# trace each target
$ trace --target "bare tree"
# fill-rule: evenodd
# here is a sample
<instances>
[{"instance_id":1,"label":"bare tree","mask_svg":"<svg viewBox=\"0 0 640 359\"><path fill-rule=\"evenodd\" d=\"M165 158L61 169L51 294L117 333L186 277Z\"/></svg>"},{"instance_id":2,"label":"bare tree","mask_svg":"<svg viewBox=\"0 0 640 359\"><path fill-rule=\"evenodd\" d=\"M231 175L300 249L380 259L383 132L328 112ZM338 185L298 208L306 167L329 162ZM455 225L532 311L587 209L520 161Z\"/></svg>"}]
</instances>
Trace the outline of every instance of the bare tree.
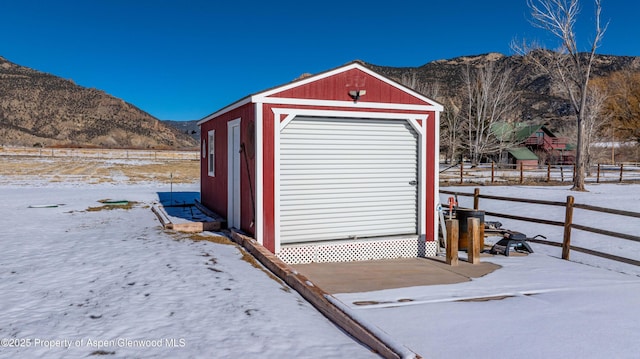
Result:
<instances>
[{"instance_id":1,"label":"bare tree","mask_svg":"<svg viewBox=\"0 0 640 359\"><path fill-rule=\"evenodd\" d=\"M444 110L440 118L441 119L440 128L441 148L446 148L446 159L453 163L460 148L460 141L458 133L459 127L459 116L460 108L453 100L448 99L443 104ZM401 78L400 83L428 97L437 101L446 100L443 98L439 98L441 87L439 81L430 82L419 79L416 71L412 71L403 73Z\"/></svg>"},{"instance_id":2,"label":"bare tree","mask_svg":"<svg viewBox=\"0 0 640 359\"><path fill-rule=\"evenodd\" d=\"M462 79L465 86L462 114L463 118L461 125L464 135L463 147L467 150L473 165L477 165L484 156L498 154L508 147L511 139L508 133L503 128L496 131L495 127L513 120L513 111L516 104L515 87L510 68L498 65L495 61L491 61L482 66L472 68L468 65L462 74Z\"/></svg>"},{"instance_id":3,"label":"bare tree","mask_svg":"<svg viewBox=\"0 0 640 359\"><path fill-rule=\"evenodd\" d=\"M533 26L546 30L560 41L560 48L556 51L536 51L536 56L530 57L540 68L554 80L559 82L567 96L576 115L577 133L576 172L572 189L578 191L585 191L585 180L589 144L587 143L588 89L592 66L597 49L600 45L607 26L602 26L600 21L601 13L601 0L594 0L595 10L595 34L590 43L590 51L585 53L580 53L574 27L580 10L579 0L527 0L527 4L531 12ZM524 47L513 47L518 52L524 55L531 52L532 48Z\"/></svg>"},{"instance_id":4,"label":"bare tree","mask_svg":"<svg viewBox=\"0 0 640 359\"><path fill-rule=\"evenodd\" d=\"M584 153L586 164L586 172L589 176L594 157L591 145L602 138L602 130L604 126L611 123L610 119L605 113L605 107L608 96L605 89L592 83L588 89L586 104L586 115L584 119L585 136L584 141L587 145ZM574 128L565 134L576 139L578 129Z\"/></svg>"},{"instance_id":5,"label":"bare tree","mask_svg":"<svg viewBox=\"0 0 640 359\"><path fill-rule=\"evenodd\" d=\"M415 70L413 70L409 73L403 73L401 78L400 83L428 97L437 101L440 93L440 84L438 81L430 82L419 79Z\"/></svg>"},{"instance_id":6,"label":"bare tree","mask_svg":"<svg viewBox=\"0 0 640 359\"><path fill-rule=\"evenodd\" d=\"M450 97L444 105L444 110L440 117L441 121L440 138L441 136L441 149L443 146L446 150L446 161L452 164L454 163L460 151L461 146L460 139L460 124L461 120L460 111L460 105L453 99Z\"/></svg>"},{"instance_id":7,"label":"bare tree","mask_svg":"<svg viewBox=\"0 0 640 359\"><path fill-rule=\"evenodd\" d=\"M603 127L611 122L607 117L603 117L605 105L607 99L607 95L604 90L599 87L591 86L589 88L586 105L587 108L585 120L585 133L586 137L584 142L587 143L586 150L586 158L587 174L590 174L590 169L592 164L593 158L591 149L591 145L599 136Z\"/></svg>"}]
</instances>

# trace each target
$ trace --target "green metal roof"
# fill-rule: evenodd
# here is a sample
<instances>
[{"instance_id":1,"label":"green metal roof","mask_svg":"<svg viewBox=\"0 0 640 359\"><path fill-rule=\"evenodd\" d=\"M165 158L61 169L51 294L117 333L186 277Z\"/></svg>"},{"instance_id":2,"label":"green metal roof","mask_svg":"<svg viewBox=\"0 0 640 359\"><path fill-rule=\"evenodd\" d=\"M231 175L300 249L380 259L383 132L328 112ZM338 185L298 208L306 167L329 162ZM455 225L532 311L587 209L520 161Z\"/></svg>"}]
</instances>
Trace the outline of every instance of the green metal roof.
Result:
<instances>
[{"instance_id":1,"label":"green metal roof","mask_svg":"<svg viewBox=\"0 0 640 359\"><path fill-rule=\"evenodd\" d=\"M498 140L505 141L513 141L513 125L509 123L505 122L496 122L491 125L490 129L493 134Z\"/></svg>"},{"instance_id":2,"label":"green metal roof","mask_svg":"<svg viewBox=\"0 0 640 359\"><path fill-rule=\"evenodd\" d=\"M529 125L527 126L523 126L519 129L518 129L516 133L515 138L517 142L522 142L524 141L543 127L545 125Z\"/></svg>"},{"instance_id":3,"label":"green metal roof","mask_svg":"<svg viewBox=\"0 0 640 359\"><path fill-rule=\"evenodd\" d=\"M534 153L527 148L525 147L520 147L522 148L517 148L509 149L508 152L517 160L538 160L538 158L535 153Z\"/></svg>"}]
</instances>

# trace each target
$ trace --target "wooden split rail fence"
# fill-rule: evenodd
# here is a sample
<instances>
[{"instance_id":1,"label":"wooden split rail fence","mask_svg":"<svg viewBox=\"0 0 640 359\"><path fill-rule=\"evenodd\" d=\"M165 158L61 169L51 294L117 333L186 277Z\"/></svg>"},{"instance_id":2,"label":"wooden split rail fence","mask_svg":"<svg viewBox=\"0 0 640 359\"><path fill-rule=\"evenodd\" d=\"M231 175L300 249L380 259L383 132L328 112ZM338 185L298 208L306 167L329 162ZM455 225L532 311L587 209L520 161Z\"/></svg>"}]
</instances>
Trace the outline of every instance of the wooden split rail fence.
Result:
<instances>
[{"instance_id":1,"label":"wooden split rail fence","mask_svg":"<svg viewBox=\"0 0 640 359\"><path fill-rule=\"evenodd\" d=\"M440 181L451 183L505 183L546 182L546 183L572 181L575 175L575 165L553 165L531 166L521 163L517 165L488 163L473 166L463 163L448 167L440 171ZM587 181L596 183L607 182L629 182L640 181L640 165L620 163L615 165L598 164L591 167L587 177Z\"/></svg>"},{"instance_id":2,"label":"wooden split rail fence","mask_svg":"<svg viewBox=\"0 0 640 359\"><path fill-rule=\"evenodd\" d=\"M559 243L545 240L535 239L528 239L532 242L555 246L562 247L562 259L569 260L571 250L622 262L633 265L640 266L640 260L623 257L586 248L571 245L571 234L573 229L580 230L611 237L638 242L640 242L640 236L632 235L573 223L573 217L574 208L640 219L640 213L636 212L608 208L575 203L574 196L567 196L566 202L530 199L504 197L491 195L482 195L479 188L475 188L474 193L464 193L452 191L441 190L440 193L466 197L473 197L473 204L474 210L479 210L480 206L480 199L525 203L541 205L565 207L565 216L563 221L557 221L534 218L489 211L484 211L485 215L496 217L554 226L559 226L564 228L563 242Z\"/></svg>"}]
</instances>

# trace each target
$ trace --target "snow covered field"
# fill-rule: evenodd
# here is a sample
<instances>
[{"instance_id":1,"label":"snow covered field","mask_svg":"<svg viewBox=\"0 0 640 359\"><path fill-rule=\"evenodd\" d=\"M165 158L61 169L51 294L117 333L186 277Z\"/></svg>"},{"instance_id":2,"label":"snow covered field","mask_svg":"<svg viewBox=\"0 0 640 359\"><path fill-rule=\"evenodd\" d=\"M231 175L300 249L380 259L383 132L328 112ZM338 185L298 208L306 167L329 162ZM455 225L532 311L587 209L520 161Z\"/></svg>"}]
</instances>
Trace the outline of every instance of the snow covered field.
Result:
<instances>
[{"instance_id":1,"label":"snow covered field","mask_svg":"<svg viewBox=\"0 0 640 359\"><path fill-rule=\"evenodd\" d=\"M565 202L569 195L574 197L576 203L636 212L640 212L640 185L634 184L587 184L588 192L575 192L569 190L570 186L486 186L480 187L481 194L513 198L523 198ZM640 243L591 233L574 229L571 236L571 245L591 249L640 261ZM563 222L565 214L565 207L530 204L484 199L480 199L480 209L493 212ZM640 235L640 219L579 209L574 209L573 223L637 236ZM540 234L552 242L563 243L563 227L551 226L487 216L486 221L498 221L506 228L524 233L531 237ZM570 258L574 261L629 273L640 274L640 268L623 263L605 260L592 256L573 251ZM557 247L539 245L537 250L556 257L561 257L561 249ZM460 207L473 208L473 198L459 196ZM473 193L473 187L445 187L444 190L468 193ZM442 203L447 203L447 195L442 194L440 198Z\"/></svg>"},{"instance_id":2,"label":"snow covered field","mask_svg":"<svg viewBox=\"0 0 640 359\"><path fill-rule=\"evenodd\" d=\"M525 256L498 256L480 259L498 264L504 267L486 276L462 284L406 288L363 293L336 295L357 313L426 358L637 358L640 348L640 268L575 252L570 253L572 261L561 260L561 248L532 244L535 253ZM574 193L565 187L481 187L481 193L508 197L529 198L564 201L567 195L573 195L578 203L640 211L640 185L588 185L589 193ZM574 230L572 236L574 244L640 260L640 243L615 239ZM512 213L527 217L563 220L564 209L520 203L480 200L480 208L502 213ZM575 210L574 221L578 223L637 235L640 231L640 220L626 217L604 215L600 213ZM550 240L562 242L562 228L488 217L485 220L500 220L504 227L531 235L543 234ZM446 190L473 193L473 187L451 187ZM472 207L472 198L460 198L461 206ZM360 306L351 303L369 301L387 304ZM447 195L441 195L441 202L446 203Z\"/></svg>"},{"instance_id":3,"label":"snow covered field","mask_svg":"<svg viewBox=\"0 0 640 359\"><path fill-rule=\"evenodd\" d=\"M169 184L155 181L129 184L126 177L117 177L115 181L90 184L86 179L51 181L26 174L15 181L11 175L0 175L0 250L0 358L84 358L92 355L119 358L375 358L374 354L342 332L295 293L248 262L235 245L193 240L187 235L163 231L149 206L169 192ZM640 348L640 268L572 252L572 262L560 260L560 248L533 244L534 255L486 258L504 267L493 273L466 283L335 295L362 318L425 358L636 358ZM481 187L484 194L563 201L570 194L576 196L576 202L639 211L640 185L605 185L589 185L590 193L572 193L565 187ZM640 248L633 242L608 239L574 230L573 244L640 259ZM531 205L481 200L481 209L559 220L564 211ZM576 210L575 223L608 227L621 232L640 234L640 220L609 217ZM504 227L561 242L562 228L498 219ZM102 199L136 201L131 209L100 209ZM173 191L197 195L198 184L173 184ZM351 303L358 301L392 302L360 307ZM460 198L461 205L469 207L471 198ZM471 193L471 187L447 188ZM28 208L48 204L61 204L51 208Z\"/></svg>"},{"instance_id":4,"label":"snow covered field","mask_svg":"<svg viewBox=\"0 0 640 359\"><path fill-rule=\"evenodd\" d=\"M233 245L191 240L185 235L173 235L163 231L150 206L160 193L168 191L168 185L97 185L50 183L35 187L0 185L1 251L0 274L0 358L86 358L92 354L120 358L370 358L377 357L367 349L354 341L315 310L298 295L243 259L242 252ZM100 199L126 200L138 202L131 210L120 209L87 211L91 207L100 208ZM174 191L194 192L199 188L194 185L174 186ZM28 208L40 204L65 204L56 208Z\"/></svg>"}]
</instances>

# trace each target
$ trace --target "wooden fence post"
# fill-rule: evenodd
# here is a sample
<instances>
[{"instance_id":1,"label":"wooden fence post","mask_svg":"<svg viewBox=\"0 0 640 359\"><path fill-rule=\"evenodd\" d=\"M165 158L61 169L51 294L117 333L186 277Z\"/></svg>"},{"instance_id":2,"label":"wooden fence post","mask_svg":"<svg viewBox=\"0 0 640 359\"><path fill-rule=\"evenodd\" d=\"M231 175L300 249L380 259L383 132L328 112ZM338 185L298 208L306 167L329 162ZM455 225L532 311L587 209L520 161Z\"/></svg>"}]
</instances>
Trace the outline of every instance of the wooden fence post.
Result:
<instances>
[{"instance_id":1,"label":"wooden fence post","mask_svg":"<svg viewBox=\"0 0 640 359\"><path fill-rule=\"evenodd\" d=\"M563 165L560 165L561 183L562 182L564 182L564 174Z\"/></svg>"},{"instance_id":2,"label":"wooden fence post","mask_svg":"<svg viewBox=\"0 0 640 359\"><path fill-rule=\"evenodd\" d=\"M619 182L623 182L623 169L624 165L622 162L620 165L620 173Z\"/></svg>"},{"instance_id":3,"label":"wooden fence post","mask_svg":"<svg viewBox=\"0 0 640 359\"><path fill-rule=\"evenodd\" d=\"M495 179L495 175L494 170L495 166L495 162L492 161L491 166L491 183L494 183Z\"/></svg>"},{"instance_id":4,"label":"wooden fence post","mask_svg":"<svg viewBox=\"0 0 640 359\"><path fill-rule=\"evenodd\" d=\"M600 183L600 165L598 162L597 169L597 183Z\"/></svg>"},{"instance_id":5,"label":"wooden fence post","mask_svg":"<svg viewBox=\"0 0 640 359\"><path fill-rule=\"evenodd\" d=\"M550 182L551 178L551 166L549 163L547 166L547 181L545 182Z\"/></svg>"},{"instance_id":6,"label":"wooden fence post","mask_svg":"<svg viewBox=\"0 0 640 359\"><path fill-rule=\"evenodd\" d=\"M480 261L480 219L478 218L472 217L467 219L468 246L467 252L468 258L468 262L472 264L478 264Z\"/></svg>"},{"instance_id":7,"label":"wooden fence post","mask_svg":"<svg viewBox=\"0 0 640 359\"><path fill-rule=\"evenodd\" d=\"M463 171L464 165L462 161L460 163L460 184L464 183L463 182Z\"/></svg>"},{"instance_id":8,"label":"wooden fence post","mask_svg":"<svg viewBox=\"0 0 640 359\"><path fill-rule=\"evenodd\" d=\"M573 196L567 196L566 207L565 219L564 224L564 233L562 249L562 259L569 260L570 253L571 231L572 224L573 218L573 208L575 200Z\"/></svg>"},{"instance_id":9,"label":"wooden fence post","mask_svg":"<svg viewBox=\"0 0 640 359\"><path fill-rule=\"evenodd\" d=\"M458 249L459 229L459 225L458 220L448 219L450 220L445 220L447 236L446 239L446 264L453 266L458 266Z\"/></svg>"},{"instance_id":10,"label":"wooden fence post","mask_svg":"<svg viewBox=\"0 0 640 359\"><path fill-rule=\"evenodd\" d=\"M473 206L474 210L478 210L479 208L479 200L480 190L479 188L475 188L474 191L474 199Z\"/></svg>"},{"instance_id":11,"label":"wooden fence post","mask_svg":"<svg viewBox=\"0 0 640 359\"><path fill-rule=\"evenodd\" d=\"M520 183L521 185L524 181L523 166L523 162L520 162Z\"/></svg>"}]
</instances>

